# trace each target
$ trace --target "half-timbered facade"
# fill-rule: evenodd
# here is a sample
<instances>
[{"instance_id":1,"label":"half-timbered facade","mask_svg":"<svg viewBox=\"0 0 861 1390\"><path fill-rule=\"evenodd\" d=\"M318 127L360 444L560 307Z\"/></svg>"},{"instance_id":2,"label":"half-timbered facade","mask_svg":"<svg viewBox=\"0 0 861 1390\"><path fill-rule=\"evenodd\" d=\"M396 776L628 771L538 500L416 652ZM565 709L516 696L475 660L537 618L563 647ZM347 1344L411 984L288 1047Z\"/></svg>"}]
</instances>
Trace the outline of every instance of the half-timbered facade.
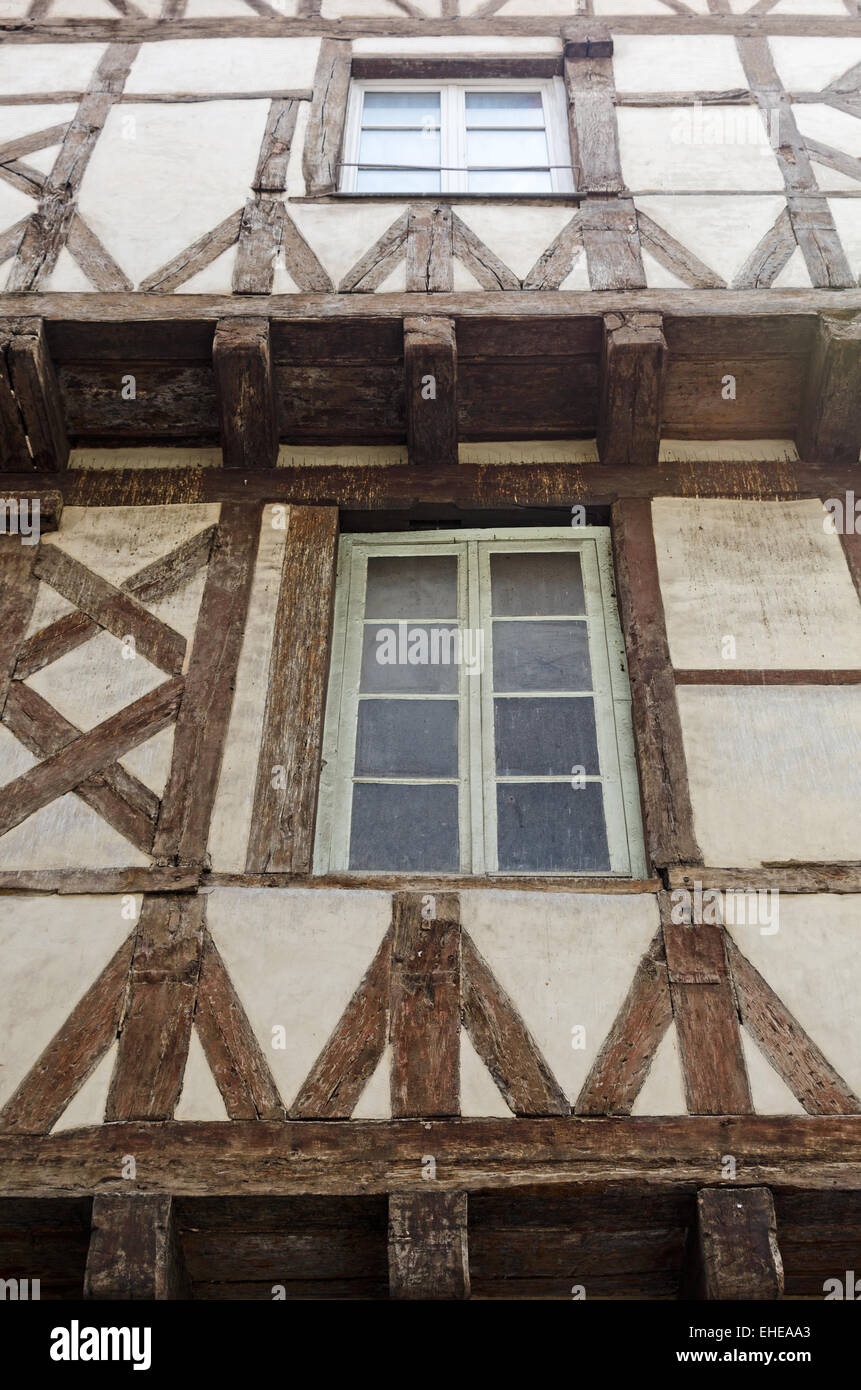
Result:
<instances>
[{"instance_id":1,"label":"half-timbered facade","mask_svg":"<svg viewBox=\"0 0 861 1390\"><path fill-rule=\"evenodd\" d=\"M42 1298L819 1298L861 1259L861 345L861 7L844 0L0 0L0 1279L40 1279Z\"/></svg>"}]
</instances>

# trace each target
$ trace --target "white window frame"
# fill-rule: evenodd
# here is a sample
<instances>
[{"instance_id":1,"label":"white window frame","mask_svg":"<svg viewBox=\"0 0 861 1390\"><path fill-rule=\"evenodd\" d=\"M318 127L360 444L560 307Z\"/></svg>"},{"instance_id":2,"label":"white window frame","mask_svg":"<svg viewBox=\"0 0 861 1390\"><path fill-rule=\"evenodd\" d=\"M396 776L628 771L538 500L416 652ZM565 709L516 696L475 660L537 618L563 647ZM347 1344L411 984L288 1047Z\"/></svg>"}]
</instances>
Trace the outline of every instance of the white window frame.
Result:
<instances>
[{"instance_id":1,"label":"white window frame","mask_svg":"<svg viewBox=\"0 0 861 1390\"><path fill-rule=\"evenodd\" d=\"M373 556L457 554L458 558L458 625L484 631L484 670L492 673L492 623L490 617L490 554L497 552L575 551L580 554L584 588L600 773L585 780L602 782L610 873L539 870L531 873L498 869L496 838L496 781L557 781L561 778L497 778L495 771L492 680L469 676L464 665L458 669L459 745L458 758L460 869L448 872L481 876L645 878L646 866L624 642L616 608L610 530L599 526L354 534L340 538L332 644L313 872L391 875L392 870L350 870L349 855L363 634L367 620L364 615L367 560ZM451 782L453 778L398 778L404 782ZM415 876L444 878L446 873L427 870ZM420 697L453 699L452 693ZM377 777L354 780L385 781Z\"/></svg>"},{"instance_id":2,"label":"white window frame","mask_svg":"<svg viewBox=\"0 0 861 1390\"><path fill-rule=\"evenodd\" d=\"M539 91L542 97L549 157L552 193L573 193L575 189L567 114L567 100L563 79L557 78L514 79L366 80L355 79L351 83L346 122L340 192L356 193L364 94L369 91L440 92L440 155L442 167L440 193L418 194L393 190L391 197L441 197L450 194L465 194L479 198L498 197L539 198L547 194L520 192L476 192L470 195L466 162L466 118L465 95L468 91ZM357 196L383 196L380 192Z\"/></svg>"}]
</instances>

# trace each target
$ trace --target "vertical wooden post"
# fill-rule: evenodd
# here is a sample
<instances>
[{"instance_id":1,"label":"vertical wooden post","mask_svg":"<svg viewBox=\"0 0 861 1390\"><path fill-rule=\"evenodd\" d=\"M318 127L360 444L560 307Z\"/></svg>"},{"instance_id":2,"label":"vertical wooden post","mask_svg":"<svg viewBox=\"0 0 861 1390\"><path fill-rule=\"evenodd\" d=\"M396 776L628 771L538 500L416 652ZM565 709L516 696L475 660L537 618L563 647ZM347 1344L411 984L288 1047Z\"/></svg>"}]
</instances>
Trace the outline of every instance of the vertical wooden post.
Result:
<instances>
[{"instance_id":1,"label":"vertical wooden post","mask_svg":"<svg viewBox=\"0 0 861 1390\"><path fill-rule=\"evenodd\" d=\"M664 372L667 347L663 332L663 317L657 313L605 314L603 324L602 371L598 434L599 453L602 464L656 466L659 460Z\"/></svg>"},{"instance_id":2,"label":"vertical wooden post","mask_svg":"<svg viewBox=\"0 0 861 1390\"><path fill-rule=\"evenodd\" d=\"M783 1264L777 1242L774 1203L770 1188L705 1188L698 1193L695 1223L689 1235L682 1289L684 1298L704 1300L776 1300L782 1298L784 1286Z\"/></svg>"},{"instance_id":3,"label":"vertical wooden post","mask_svg":"<svg viewBox=\"0 0 861 1390\"><path fill-rule=\"evenodd\" d=\"M410 463L423 467L442 469L458 463L457 374L457 355L454 320L429 316L415 316L404 319L404 349L408 446Z\"/></svg>"},{"instance_id":4,"label":"vertical wooden post","mask_svg":"<svg viewBox=\"0 0 861 1390\"><path fill-rule=\"evenodd\" d=\"M403 892L394 896L390 1036L392 1047L392 1112L394 1118L448 1116L459 1114L459 1062L461 1011L461 954L459 898L456 894Z\"/></svg>"},{"instance_id":5,"label":"vertical wooden post","mask_svg":"<svg viewBox=\"0 0 861 1390\"><path fill-rule=\"evenodd\" d=\"M428 1190L404 1194L392 1193L389 1198L389 1273L390 1295L394 1300L443 1300L466 1299L470 1294L467 1225L467 1193Z\"/></svg>"},{"instance_id":6,"label":"vertical wooden post","mask_svg":"<svg viewBox=\"0 0 861 1390\"><path fill-rule=\"evenodd\" d=\"M125 1195L96 1194L93 1201L92 1232L85 1270L84 1297L95 1300L182 1300L191 1296L175 1219L174 1201L170 1196L131 1194Z\"/></svg>"}]
</instances>

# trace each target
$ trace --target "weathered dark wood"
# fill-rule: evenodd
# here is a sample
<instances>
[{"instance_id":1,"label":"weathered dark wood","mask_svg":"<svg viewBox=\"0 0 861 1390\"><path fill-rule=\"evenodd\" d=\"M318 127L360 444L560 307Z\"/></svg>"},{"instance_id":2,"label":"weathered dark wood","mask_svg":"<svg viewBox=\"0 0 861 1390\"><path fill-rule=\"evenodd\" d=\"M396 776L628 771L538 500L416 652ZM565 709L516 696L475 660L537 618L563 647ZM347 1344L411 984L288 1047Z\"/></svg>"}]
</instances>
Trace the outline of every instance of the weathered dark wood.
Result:
<instances>
[{"instance_id":1,"label":"weathered dark wood","mask_svg":"<svg viewBox=\"0 0 861 1390\"><path fill-rule=\"evenodd\" d=\"M328 673L339 515L335 508L291 508L275 625L246 866L248 873L272 871L307 873L311 872L318 787L322 752L323 721Z\"/></svg>"},{"instance_id":2,"label":"weathered dark wood","mask_svg":"<svg viewBox=\"0 0 861 1390\"><path fill-rule=\"evenodd\" d=\"M67 235L66 247L97 291L105 292L127 292L133 289L132 282L78 212L72 216Z\"/></svg>"},{"instance_id":3,"label":"weathered dark wood","mask_svg":"<svg viewBox=\"0 0 861 1390\"><path fill-rule=\"evenodd\" d=\"M656 260L689 287L697 290L726 288L725 281L691 251L639 208L636 214L641 245L649 251Z\"/></svg>"},{"instance_id":4,"label":"weathered dark wood","mask_svg":"<svg viewBox=\"0 0 861 1390\"><path fill-rule=\"evenodd\" d=\"M154 271L141 282L139 291L165 295L184 283L209 265L238 240L242 221L242 209L232 213L213 229L205 233L193 243L185 248L168 262Z\"/></svg>"},{"instance_id":5,"label":"weathered dark wood","mask_svg":"<svg viewBox=\"0 0 861 1390\"><path fill-rule=\"evenodd\" d=\"M220 771L259 538L260 507L253 503L224 504L208 570L175 736L171 770L164 795L152 853L161 863L181 866L202 865L205 854L211 814Z\"/></svg>"},{"instance_id":6,"label":"weathered dark wood","mask_svg":"<svg viewBox=\"0 0 861 1390\"><path fill-rule=\"evenodd\" d=\"M191 1296L176 1220L174 1199L170 1196L129 1193L125 1195L96 1194L93 1202L92 1231L84 1282L84 1297L93 1300L182 1300Z\"/></svg>"},{"instance_id":7,"label":"weathered dark wood","mask_svg":"<svg viewBox=\"0 0 861 1390\"><path fill-rule=\"evenodd\" d=\"M392 1193L389 1199L389 1297L402 1300L444 1300L469 1298L470 1282L467 1231L467 1193L429 1190L424 1192Z\"/></svg>"},{"instance_id":8,"label":"weathered dark wood","mask_svg":"<svg viewBox=\"0 0 861 1390\"><path fill-rule=\"evenodd\" d=\"M120 1028L118 1053L109 1089L105 1119L110 1122L134 1120L164 1120L172 1118L181 1093L196 1000L203 942L205 898L194 896L156 895L144 897L130 973L129 994Z\"/></svg>"},{"instance_id":9,"label":"weathered dark wood","mask_svg":"<svg viewBox=\"0 0 861 1390\"><path fill-rule=\"evenodd\" d=\"M673 1015L662 934L658 933L639 965L628 993L578 1095L573 1112L583 1115L629 1114L648 1074L658 1047L672 1020Z\"/></svg>"},{"instance_id":10,"label":"weathered dark wood","mask_svg":"<svg viewBox=\"0 0 861 1390\"><path fill-rule=\"evenodd\" d=\"M261 318L221 321L215 331L213 353L224 467L241 468L273 467L277 457L278 431L268 320Z\"/></svg>"},{"instance_id":11,"label":"weathered dark wood","mask_svg":"<svg viewBox=\"0 0 861 1390\"><path fill-rule=\"evenodd\" d=\"M615 90L612 61L609 55L599 53L599 40L609 40L609 35L598 25L590 54L577 54L574 41L565 46L564 74L571 110L571 125L578 174L577 187L592 194L617 193L625 189L621 172L614 102Z\"/></svg>"},{"instance_id":12,"label":"weathered dark wood","mask_svg":"<svg viewBox=\"0 0 861 1390\"><path fill-rule=\"evenodd\" d=\"M824 314L819 319L813 351L809 364L805 398L798 430L798 447L802 456L818 458L827 463L857 465L861 448L861 316L842 317Z\"/></svg>"},{"instance_id":13,"label":"weathered dark wood","mask_svg":"<svg viewBox=\"0 0 861 1390\"><path fill-rule=\"evenodd\" d=\"M618 465L634 464L655 465L658 461L661 431L663 376L667 348L660 315L644 314L640 315L607 315L604 319L600 412L597 437L601 462Z\"/></svg>"},{"instance_id":14,"label":"weathered dark wood","mask_svg":"<svg viewBox=\"0 0 861 1390\"><path fill-rule=\"evenodd\" d=\"M372 294L382 284L394 268L406 256L406 246L409 229L410 209L406 208L368 251L363 254L342 279L338 287L339 294L350 293Z\"/></svg>"},{"instance_id":15,"label":"weathered dark wood","mask_svg":"<svg viewBox=\"0 0 861 1390\"><path fill-rule=\"evenodd\" d=\"M29 331L11 337L7 351L8 368L15 399L28 439L33 466L41 470L58 470L66 467L69 451L69 445L64 419L64 410L58 383L49 352L42 321L37 321Z\"/></svg>"},{"instance_id":16,"label":"weathered dark wood","mask_svg":"<svg viewBox=\"0 0 861 1390\"><path fill-rule=\"evenodd\" d=\"M702 889L715 888L727 891L752 891L752 877L755 877L756 890L777 889L791 893L861 893L861 862L802 863L789 861L783 865L764 865L755 869L711 868L700 866L671 866L666 873L667 887L693 889L698 885Z\"/></svg>"},{"instance_id":17,"label":"weathered dark wood","mask_svg":"<svg viewBox=\"0 0 861 1390\"><path fill-rule=\"evenodd\" d=\"M408 442L410 463L428 470L457 465L458 430L457 407L457 351L454 322L450 319L421 316L404 319L404 353Z\"/></svg>"},{"instance_id":18,"label":"weathered dark wood","mask_svg":"<svg viewBox=\"0 0 861 1390\"><path fill-rule=\"evenodd\" d=\"M22 1133L48 1134L116 1038L122 1014L135 940L133 931L75 1006L64 1023L0 1112L0 1129Z\"/></svg>"},{"instance_id":19,"label":"weathered dark wood","mask_svg":"<svg viewBox=\"0 0 861 1390\"><path fill-rule=\"evenodd\" d=\"M753 1114L753 1104L741 1040L738 1012L727 961L724 932L722 926L691 922L691 911L678 912L667 894L660 894L659 899L673 1011L677 1029L687 1104L690 1114ZM673 921L673 915L686 918L683 922Z\"/></svg>"},{"instance_id":20,"label":"weathered dark wood","mask_svg":"<svg viewBox=\"0 0 861 1390\"><path fill-rule=\"evenodd\" d=\"M861 1102L770 986L727 934L726 947L741 1020L765 1056L809 1114L861 1114Z\"/></svg>"},{"instance_id":21,"label":"weathered dark wood","mask_svg":"<svg viewBox=\"0 0 861 1390\"><path fill-rule=\"evenodd\" d=\"M521 287L520 281L509 268L472 230L456 213L451 213L452 238L452 254L461 261L485 290L517 292ZM443 287L439 286L435 292L440 292Z\"/></svg>"},{"instance_id":22,"label":"weathered dark wood","mask_svg":"<svg viewBox=\"0 0 861 1390\"><path fill-rule=\"evenodd\" d=\"M19 404L15 395L12 381L9 348L11 336L0 328L0 471L26 471L36 468L28 445L26 428L23 421Z\"/></svg>"},{"instance_id":23,"label":"weathered dark wood","mask_svg":"<svg viewBox=\"0 0 861 1390\"><path fill-rule=\"evenodd\" d=\"M300 103L296 99L274 99L271 104L252 187L256 193L282 193L286 186L287 171Z\"/></svg>"},{"instance_id":24,"label":"weathered dark wood","mask_svg":"<svg viewBox=\"0 0 861 1390\"><path fill-rule=\"evenodd\" d=\"M292 1119L349 1119L383 1054L389 1035L392 939L388 932L366 973L292 1104L289 1112Z\"/></svg>"},{"instance_id":25,"label":"weathered dark wood","mask_svg":"<svg viewBox=\"0 0 861 1390\"><path fill-rule=\"evenodd\" d=\"M460 1024L461 970L460 908L458 895L439 892L429 894L397 893L393 900L390 1030L392 1053L392 1115L397 1118L456 1115L460 1108Z\"/></svg>"},{"instance_id":26,"label":"weathered dark wood","mask_svg":"<svg viewBox=\"0 0 861 1390\"><path fill-rule=\"evenodd\" d=\"M784 1283L783 1266L778 1246L774 1202L768 1187L734 1187L706 1188L698 1193L696 1222L689 1235L686 1295L690 1298L705 1300L775 1300L782 1297Z\"/></svg>"},{"instance_id":27,"label":"weathered dark wood","mask_svg":"<svg viewBox=\"0 0 861 1390\"><path fill-rule=\"evenodd\" d=\"M633 200L625 198L605 199L597 197L588 200L581 208L579 222L586 254L591 289L604 291L621 288L637 288L645 285L645 273L642 265L637 214Z\"/></svg>"},{"instance_id":28,"label":"weathered dark wood","mask_svg":"<svg viewBox=\"0 0 861 1390\"><path fill-rule=\"evenodd\" d=\"M463 1022L478 1054L484 1062L510 1109L518 1116L565 1115L570 1111L569 1102L519 1015L512 1001L499 984L467 933L462 934L463 1006Z\"/></svg>"},{"instance_id":29,"label":"weathered dark wood","mask_svg":"<svg viewBox=\"0 0 861 1390\"><path fill-rule=\"evenodd\" d=\"M200 884L201 874L196 870L151 867L143 868L130 867L114 869L0 870L0 892L12 893L76 895L96 893L117 894L155 892L189 892Z\"/></svg>"},{"instance_id":30,"label":"weathered dark wood","mask_svg":"<svg viewBox=\"0 0 861 1390\"><path fill-rule=\"evenodd\" d=\"M210 1068L223 1099L231 1120L278 1119L283 1117L284 1107L267 1061L221 958L209 934L205 933L202 953L194 1023Z\"/></svg>"},{"instance_id":31,"label":"weathered dark wood","mask_svg":"<svg viewBox=\"0 0 861 1390\"><path fill-rule=\"evenodd\" d=\"M308 194L313 196L335 191L341 173L339 169L350 77L351 46L348 42L324 38L321 44L313 88L313 96L303 152L303 166Z\"/></svg>"},{"instance_id":32,"label":"weathered dark wood","mask_svg":"<svg viewBox=\"0 0 861 1390\"><path fill-rule=\"evenodd\" d=\"M452 213L450 205L417 205L410 206L406 250L406 291L425 293L453 291L452 248Z\"/></svg>"},{"instance_id":33,"label":"weathered dark wood","mask_svg":"<svg viewBox=\"0 0 861 1390\"><path fill-rule=\"evenodd\" d=\"M6 534L0 536L0 609L3 619L0 629L0 716L3 713L14 670L35 603L38 586L32 571L36 550L33 545L23 545L20 535Z\"/></svg>"},{"instance_id":34,"label":"weathered dark wood","mask_svg":"<svg viewBox=\"0 0 861 1390\"><path fill-rule=\"evenodd\" d=\"M759 241L732 282L733 289L757 288L771 285L792 256L797 245L788 208L783 208L772 226Z\"/></svg>"},{"instance_id":35,"label":"weathered dark wood","mask_svg":"<svg viewBox=\"0 0 861 1390\"><path fill-rule=\"evenodd\" d=\"M666 633L651 514L651 503L642 499L625 499L614 504L612 511L613 544L620 617L624 633L632 696L634 734L639 766L641 797L649 856L653 864L662 868L673 863L697 863L703 859L695 838L684 748Z\"/></svg>"}]
</instances>

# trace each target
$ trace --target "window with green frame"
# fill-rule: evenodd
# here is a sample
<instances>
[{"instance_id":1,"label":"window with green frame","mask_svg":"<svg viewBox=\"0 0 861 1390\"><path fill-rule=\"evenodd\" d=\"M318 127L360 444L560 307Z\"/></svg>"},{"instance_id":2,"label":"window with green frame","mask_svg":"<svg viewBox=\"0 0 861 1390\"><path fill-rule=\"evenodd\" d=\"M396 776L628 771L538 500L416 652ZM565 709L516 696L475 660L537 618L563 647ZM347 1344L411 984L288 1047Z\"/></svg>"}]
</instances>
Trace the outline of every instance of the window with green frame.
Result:
<instances>
[{"instance_id":1,"label":"window with green frame","mask_svg":"<svg viewBox=\"0 0 861 1390\"><path fill-rule=\"evenodd\" d=\"M614 601L609 529L581 527L348 535L341 539L315 856L315 872L608 875L640 878L645 866L624 647Z\"/></svg>"}]
</instances>

